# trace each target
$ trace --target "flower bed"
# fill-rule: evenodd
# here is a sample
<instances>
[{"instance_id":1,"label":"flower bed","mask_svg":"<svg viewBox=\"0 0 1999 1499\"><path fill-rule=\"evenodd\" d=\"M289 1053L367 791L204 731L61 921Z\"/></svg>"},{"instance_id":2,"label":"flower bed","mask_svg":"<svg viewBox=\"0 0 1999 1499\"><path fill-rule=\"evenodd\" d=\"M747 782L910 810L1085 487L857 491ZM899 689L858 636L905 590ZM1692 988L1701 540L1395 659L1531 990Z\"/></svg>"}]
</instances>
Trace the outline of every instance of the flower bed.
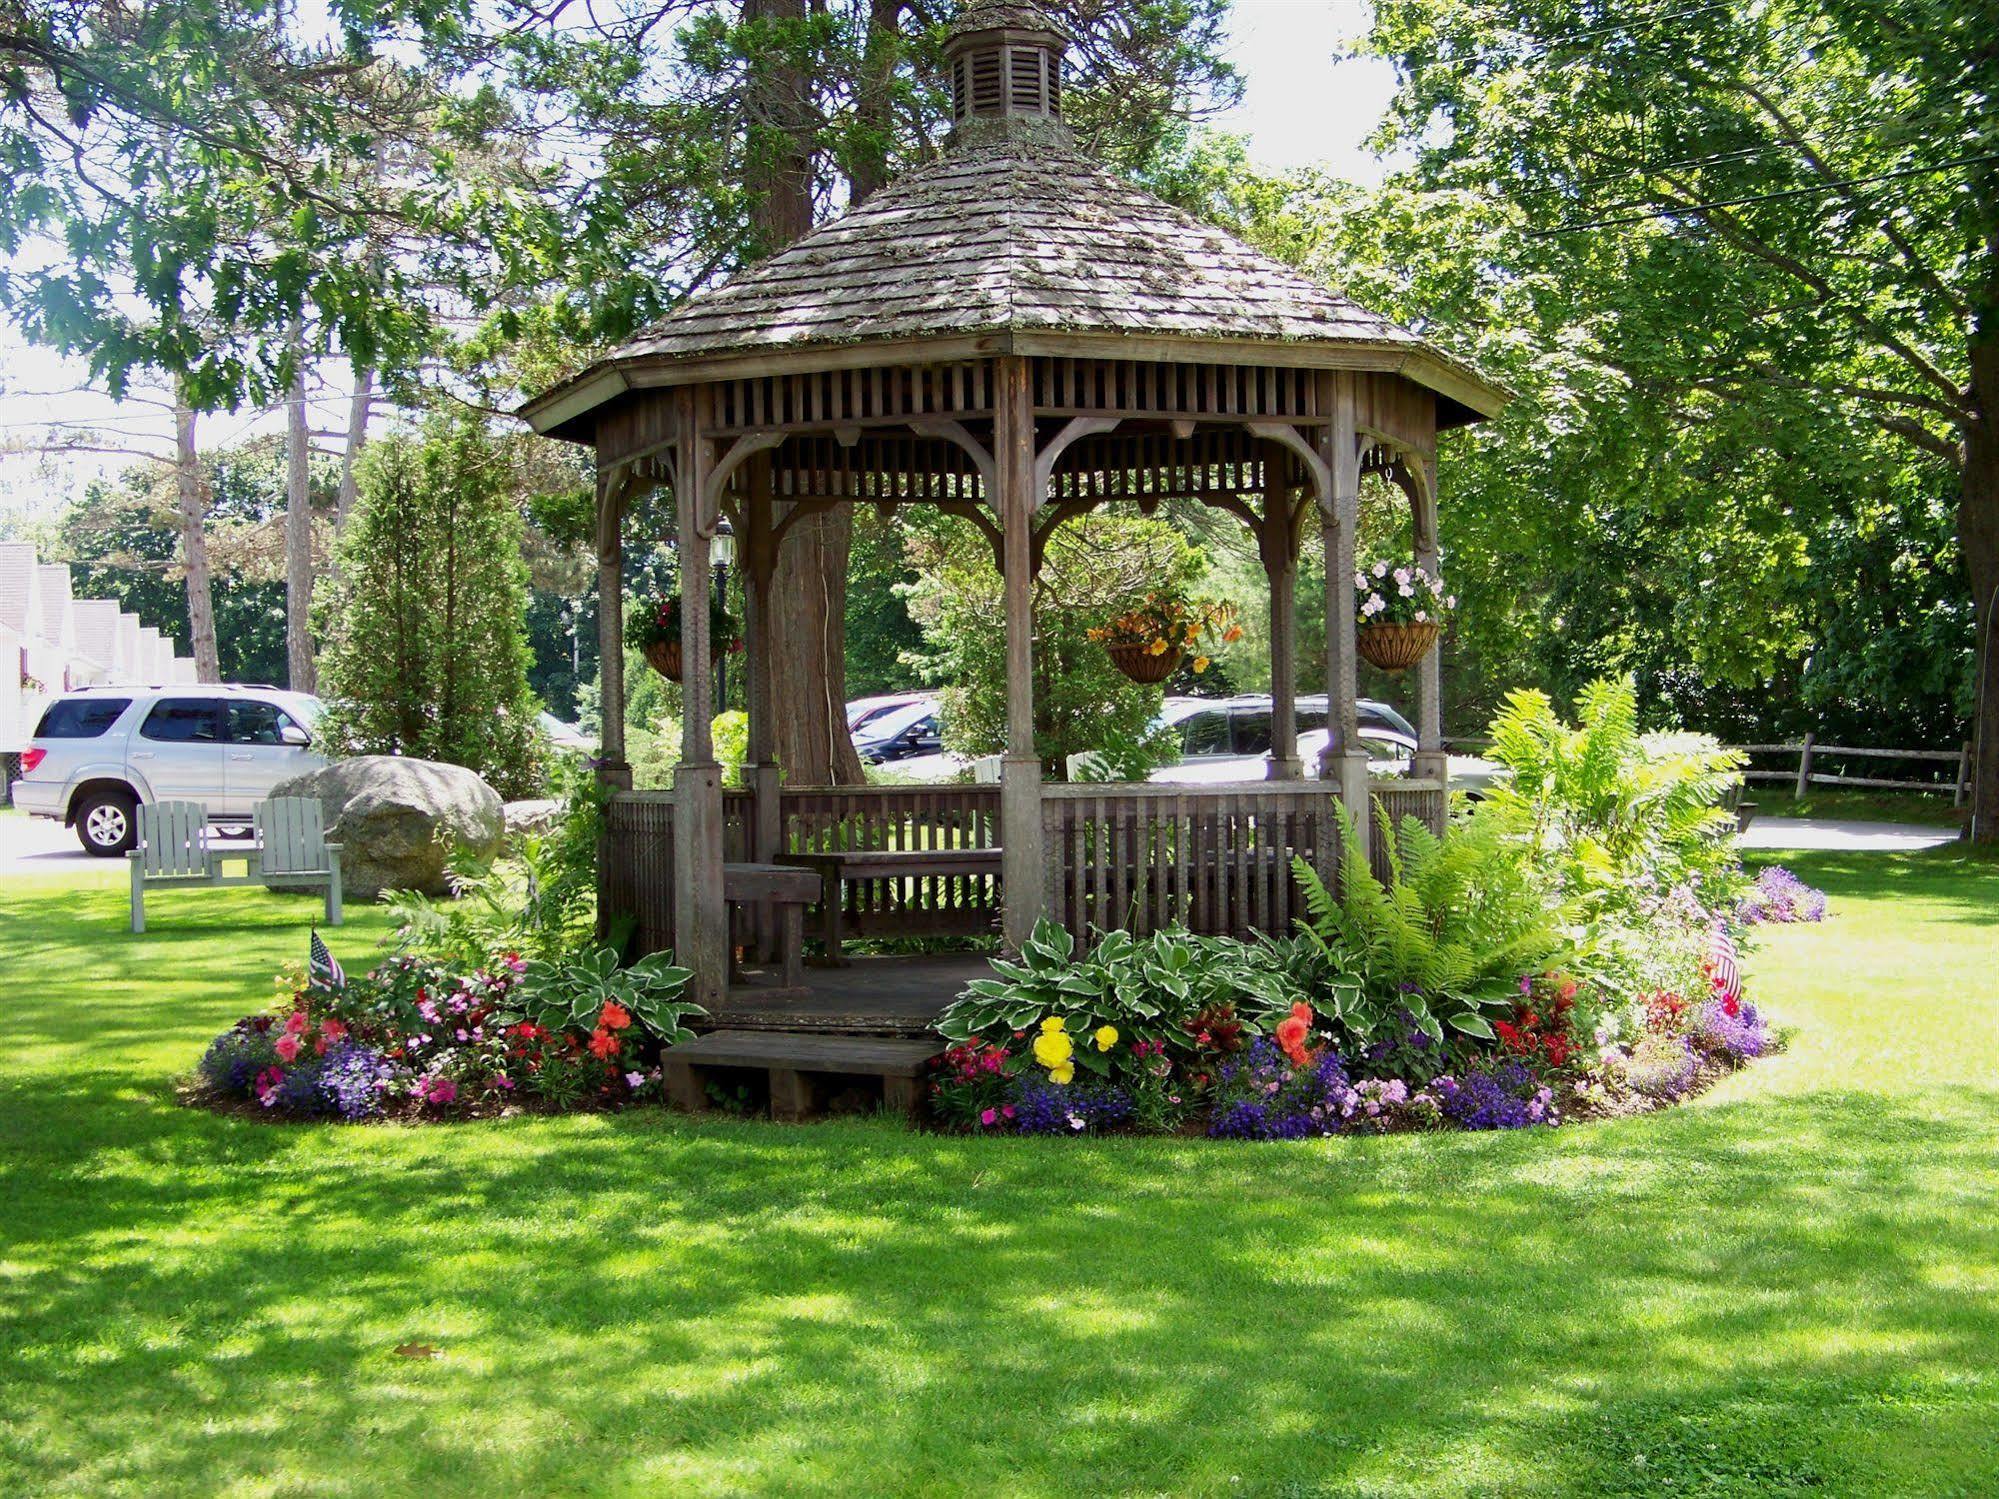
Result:
<instances>
[{"instance_id":1,"label":"flower bed","mask_svg":"<svg viewBox=\"0 0 1999 1499\"><path fill-rule=\"evenodd\" d=\"M1725 751L1686 736L1640 737L1629 683L1606 683L1584 693L1582 726L1562 725L1538 696L1520 693L1493 728L1514 779L1456 818L1442 839L1413 821L1383 832L1394 877L1384 883L1356 860L1330 890L1302 862L1294 870L1312 916L1296 934L1246 943L1167 930L1142 941L1111 931L1080 953L1064 930L1043 924L1018 956L971 986L939 1024L953 1044L932 1084L933 1111L946 1124L982 1132L1200 1131L1219 1138L1262 1140L1413 1129L1517 1129L1672 1105L1782 1044L1743 993L1736 942L1755 920L1815 919L1808 891L1767 874L1751 888L1741 876L1725 801L1737 768ZM1343 808L1345 845L1358 837Z\"/></svg>"},{"instance_id":2,"label":"flower bed","mask_svg":"<svg viewBox=\"0 0 1999 1499\"><path fill-rule=\"evenodd\" d=\"M398 957L355 979L327 969L279 975L279 1002L269 1011L242 1019L213 1042L199 1062L195 1101L223 1107L250 1107L274 1117L343 1119L466 1117L528 1108L565 1109L618 1107L660 1095L659 1050L689 1035L680 1022L699 1009L675 999L687 975L657 957L621 970L607 949L564 963L528 963L510 955L468 973L413 957Z\"/></svg>"}]
</instances>

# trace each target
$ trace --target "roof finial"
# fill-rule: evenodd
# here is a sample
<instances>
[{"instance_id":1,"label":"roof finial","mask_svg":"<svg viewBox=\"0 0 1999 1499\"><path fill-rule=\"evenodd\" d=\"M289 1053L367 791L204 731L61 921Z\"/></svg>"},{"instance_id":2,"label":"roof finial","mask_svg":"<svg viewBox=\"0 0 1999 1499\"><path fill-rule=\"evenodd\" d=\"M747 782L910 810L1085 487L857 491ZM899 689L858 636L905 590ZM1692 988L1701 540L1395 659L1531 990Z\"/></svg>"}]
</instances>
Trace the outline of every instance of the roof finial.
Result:
<instances>
[{"instance_id":1,"label":"roof finial","mask_svg":"<svg viewBox=\"0 0 1999 1499\"><path fill-rule=\"evenodd\" d=\"M967 121L983 117L1060 120L1062 59L1069 40L1067 30L1033 0L968 0L946 33L944 48L950 69L954 124L962 127Z\"/></svg>"}]
</instances>

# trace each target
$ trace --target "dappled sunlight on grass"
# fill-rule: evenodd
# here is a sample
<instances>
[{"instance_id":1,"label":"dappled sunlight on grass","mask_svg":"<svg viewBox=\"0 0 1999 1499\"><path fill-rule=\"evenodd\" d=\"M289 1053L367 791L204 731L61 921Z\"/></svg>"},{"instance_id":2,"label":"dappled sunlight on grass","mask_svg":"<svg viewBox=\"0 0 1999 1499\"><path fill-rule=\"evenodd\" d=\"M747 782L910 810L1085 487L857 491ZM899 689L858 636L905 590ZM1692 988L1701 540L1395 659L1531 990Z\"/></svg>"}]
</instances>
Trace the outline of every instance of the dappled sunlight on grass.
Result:
<instances>
[{"instance_id":1,"label":"dappled sunlight on grass","mask_svg":"<svg viewBox=\"0 0 1999 1499\"><path fill-rule=\"evenodd\" d=\"M873 1120L792 1128L656 1114L519 1119L440 1128L275 1126L176 1107L169 1084L230 1019L265 1000L274 964L301 955L313 905L229 890L162 900L154 933L125 938L118 888L44 881L0 889L7 1035L0 1095L0 1491L310 1493L863 1490L1609 1494L1786 1492L1979 1493L1999 1487L1999 1329L1993 1033L1999 870L1932 858L1784 859L1834 895L1833 923L1772 933L1747 964L1767 1008L1800 1031L1794 1051L1733 1078L1692 1108L1558 1132L1235 1146L1188 1140L1053 1142L922 1136ZM381 913L361 910L333 942L351 967L386 933ZM437 1360L397 1358L410 1341L437 1345Z\"/></svg>"}]
</instances>

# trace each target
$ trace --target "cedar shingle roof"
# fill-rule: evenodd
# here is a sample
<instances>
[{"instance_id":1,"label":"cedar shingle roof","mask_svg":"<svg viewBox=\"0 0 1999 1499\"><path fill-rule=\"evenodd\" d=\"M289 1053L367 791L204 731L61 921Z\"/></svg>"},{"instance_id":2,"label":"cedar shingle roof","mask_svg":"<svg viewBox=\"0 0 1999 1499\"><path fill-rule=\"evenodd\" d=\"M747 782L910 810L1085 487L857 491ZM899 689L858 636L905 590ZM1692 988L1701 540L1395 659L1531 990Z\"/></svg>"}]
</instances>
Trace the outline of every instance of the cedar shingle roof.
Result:
<instances>
[{"instance_id":1,"label":"cedar shingle roof","mask_svg":"<svg viewBox=\"0 0 1999 1499\"><path fill-rule=\"evenodd\" d=\"M975 121L968 140L715 291L699 295L610 355L613 361L957 334L1034 330L1420 346L1416 336L1103 169L1053 134L1001 129L980 142Z\"/></svg>"}]
</instances>

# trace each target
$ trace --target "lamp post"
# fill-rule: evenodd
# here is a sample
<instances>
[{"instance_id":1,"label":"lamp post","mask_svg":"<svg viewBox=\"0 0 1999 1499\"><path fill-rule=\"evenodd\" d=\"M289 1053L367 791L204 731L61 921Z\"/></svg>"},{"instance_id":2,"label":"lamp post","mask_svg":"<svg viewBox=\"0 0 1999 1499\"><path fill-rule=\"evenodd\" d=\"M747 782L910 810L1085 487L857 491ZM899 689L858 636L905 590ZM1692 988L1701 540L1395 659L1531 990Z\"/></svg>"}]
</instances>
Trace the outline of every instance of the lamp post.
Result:
<instances>
[{"instance_id":1,"label":"lamp post","mask_svg":"<svg viewBox=\"0 0 1999 1499\"><path fill-rule=\"evenodd\" d=\"M726 516L718 519L710 547L714 576L713 583L715 608L718 613L726 609L727 572L736 555L733 529ZM726 663L729 652L726 648L716 658L716 706L718 712L726 712L729 706Z\"/></svg>"}]
</instances>

